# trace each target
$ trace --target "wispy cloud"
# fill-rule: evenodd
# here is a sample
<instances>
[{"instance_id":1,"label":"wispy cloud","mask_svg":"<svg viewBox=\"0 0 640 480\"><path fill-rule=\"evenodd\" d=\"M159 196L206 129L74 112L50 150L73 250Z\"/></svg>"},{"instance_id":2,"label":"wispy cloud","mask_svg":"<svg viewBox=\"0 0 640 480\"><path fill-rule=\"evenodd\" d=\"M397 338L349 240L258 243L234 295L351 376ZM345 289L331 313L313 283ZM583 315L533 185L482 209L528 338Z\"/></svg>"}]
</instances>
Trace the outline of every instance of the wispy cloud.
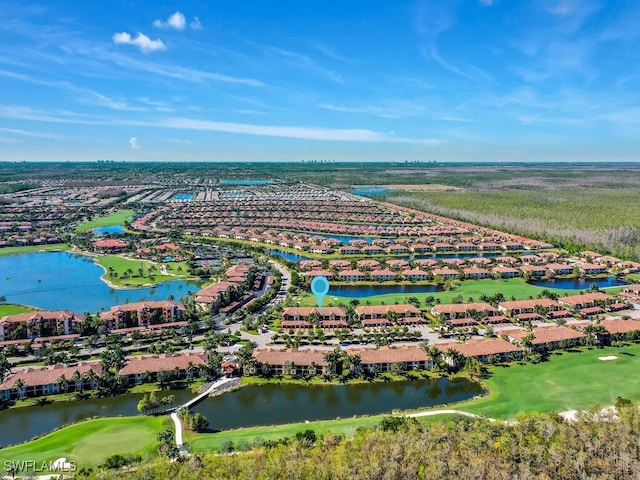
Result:
<instances>
[{"instance_id":1,"label":"wispy cloud","mask_svg":"<svg viewBox=\"0 0 640 480\"><path fill-rule=\"evenodd\" d=\"M391 133L378 132L366 129L337 129L313 127L264 125L224 122L184 118L167 118L156 123L157 126L179 129L211 131L262 136L277 137L323 141L360 142L372 142L376 143L385 142L418 144L435 146L440 144L441 140L433 138L421 139L396 137Z\"/></svg>"},{"instance_id":2,"label":"wispy cloud","mask_svg":"<svg viewBox=\"0 0 640 480\"><path fill-rule=\"evenodd\" d=\"M168 117L150 121L106 118L100 118L88 119L70 112L49 112L21 106L0 106L0 118L10 118L55 123L98 125L116 125L151 128L160 128L201 131L212 131L239 134L323 141L354 142L383 143L399 143L435 146L442 144L442 140L437 138L416 138L398 137L392 132L379 132L367 129L354 128L350 129L337 129L318 127L284 126L278 125L261 125L245 123L226 122L179 117Z\"/></svg>"},{"instance_id":3,"label":"wispy cloud","mask_svg":"<svg viewBox=\"0 0 640 480\"><path fill-rule=\"evenodd\" d=\"M114 43L118 45L122 44L127 45L132 45L138 48L141 52L146 54L158 51L166 50L166 46L163 41L159 39L153 40L141 32L138 32L136 37L132 37L128 32L121 32L119 33L115 33L112 38Z\"/></svg>"},{"instance_id":4,"label":"wispy cloud","mask_svg":"<svg viewBox=\"0 0 640 480\"><path fill-rule=\"evenodd\" d=\"M203 26L199 18L197 16L193 18L189 25L191 29L196 30L202 30L203 28Z\"/></svg>"},{"instance_id":5,"label":"wispy cloud","mask_svg":"<svg viewBox=\"0 0 640 480\"><path fill-rule=\"evenodd\" d=\"M330 103L324 103L316 105L320 108L328 110L349 113L355 113L368 114L380 117L393 119L415 115L424 111L424 107L419 102L402 100L387 101L385 105L375 106L377 105L352 106L338 105Z\"/></svg>"},{"instance_id":6,"label":"wispy cloud","mask_svg":"<svg viewBox=\"0 0 640 480\"><path fill-rule=\"evenodd\" d=\"M131 137L129 140L129 144L131 149L134 150L139 150L140 148L140 146L137 138L135 137Z\"/></svg>"},{"instance_id":7,"label":"wispy cloud","mask_svg":"<svg viewBox=\"0 0 640 480\"><path fill-rule=\"evenodd\" d=\"M307 55L275 47L267 47L265 51L271 56L275 56L287 64L307 71L314 74L323 76L336 83L343 84L344 80L341 75L321 65L314 59Z\"/></svg>"},{"instance_id":8,"label":"wispy cloud","mask_svg":"<svg viewBox=\"0 0 640 480\"><path fill-rule=\"evenodd\" d=\"M255 87L261 87L266 85L261 81L256 79L240 77L213 72L184 67L176 65L155 63L131 58L127 56L114 53L101 53L95 52L101 57L129 70L137 70L155 75L197 83L204 83L208 81L220 82L244 85Z\"/></svg>"},{"instance_id":9,"label":"wispy cloud","mask_svg":"<svg viewBox=\"0 0 640 480\"><path fill-rule=\"evenodd\" d=\"M19 136L36 138L53 139L59 139L64 138L59 135L54 134L46 132L40 132L24 130L23 129L7 128L0 127L0 132L11 134Z\"/></svg>"},{"instance_id":10,"label":"wispy cloud","mask_svg":"<svg viewBox=\"0 0 640 480\"><path fill-rule=\"evenodd\" d=\"M158 19L153 22L153 26L158 28L173 29L180 31L185 29L187 24L185 16L181 12L177 11L172 14L164 21Z\"/></svg>"}]
</instances>

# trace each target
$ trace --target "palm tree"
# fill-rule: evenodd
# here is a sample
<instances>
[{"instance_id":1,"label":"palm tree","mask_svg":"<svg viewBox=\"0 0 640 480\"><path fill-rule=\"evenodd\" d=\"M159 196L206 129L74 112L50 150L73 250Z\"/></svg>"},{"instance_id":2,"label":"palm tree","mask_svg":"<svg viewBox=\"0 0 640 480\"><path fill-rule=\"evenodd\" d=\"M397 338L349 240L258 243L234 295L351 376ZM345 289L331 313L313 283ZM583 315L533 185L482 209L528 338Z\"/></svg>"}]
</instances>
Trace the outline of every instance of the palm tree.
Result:
<instances>
[{"instance_id":1,"label":"palm tree","mask_svg":"<svg viewBox=\"0 0 640 480\"><path fill-rule=\"evenodd\" d=\"M328 364L329 370L328 368L330 374L337 374L338 367L341 363L343 351L337 346L334 350L324 355L324 359Z\"/></svg>"},{"instance_id":2,"label":"palm tree","mask_svg":"<svg viewBox=\"0 0 640 480\"><path fill-rule=\"evenodd\" d=\"M26 398L27 391L27 386L23 379L19 378L14 384L14 387L13 387L16 391L19 398L22 399Z\"/></svg>"},{"instance_id":3,"label":"palm tree","mask_svg":"<svg viewBox=\"0 0 640 480\"><path fill-rule=\"evenodd\" d=\"M457 371L463 367L465 362L465 357L457 350L453 348L449 348L444 355L447 359L447 364L452 371Z\"/></svg>"},{"instance_id":4,"label":"palm tree","mask_svg":"<svg viewBox=\"0 0 640 480\"><path fill-rule=\"evenodd\" d=\"M79 371L75 370L73 373L72 378L73 383L74 381L76 391L78 391L78 387L80 387L80 391L82 392L83 387L82 383L80 383L82 379L82 377Z\"/></svg>"},{"instance_id":5,"label":"palm tree","mask_svg":"<svg viewBox=\"0 0 640 480\"><path fill-rule=\"evenodd\" d=\"M348 355L349 365L349 373L352 375L356 374L359 370L360 366L362 362L361 360L361 356L357 354L353 354L355 355Z\"/></svg>"},{"instance_id":6,"label":"palm tree","mask_svg":"<svg viewBox=\"0 0 640 480\"><path fill-rule=\"evenodd\" d=\"M61 374L58 378L56 382L57 385L63 389L65 394L68 392L68 387L69 383L68 380L64 374Z\"/></svg>"}]
</instances>

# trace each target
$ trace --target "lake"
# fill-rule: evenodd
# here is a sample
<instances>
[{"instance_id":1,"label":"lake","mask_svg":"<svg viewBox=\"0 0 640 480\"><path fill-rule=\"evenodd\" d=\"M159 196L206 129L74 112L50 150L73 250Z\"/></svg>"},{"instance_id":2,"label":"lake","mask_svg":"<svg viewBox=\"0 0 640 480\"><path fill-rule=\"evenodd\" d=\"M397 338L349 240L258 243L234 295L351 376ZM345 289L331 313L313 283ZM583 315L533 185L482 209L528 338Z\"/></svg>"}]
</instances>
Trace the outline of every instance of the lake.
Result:
<instances>
[{"instance_id":1,"label":"lake","mask_svg":"<svg viewBox=\"0 0 640 480\"><path fill-rule=\"evenodd\" d=\"M327 295L334 296L352 298L368 297L372 296L388 294L403 294L407 295L411 294L433 292L442 291L444 288L434 285L346 285L342 285L332 284Z\"/></svg>"},{"instance_id":2,"label":"lake","mask_svg":"<svg viewBox=\"0 0 640 480\"><path fill-rule=\"evenodd\" d=\"M483 393L482 387L477 383L463 378L447 379L446 378L410 381L365 383L348 385L304 385L284 384L250 385L229 393L207 399L193 408L194 412L199 412L208 418L211 429L232 429L244 427L351 417L356 416L390 413L394 410L404 410L441 405L472 398Z\"/></svg>"},{"instance_id":3,"label":"lake","mask_svg":"<svg viewBox=\"0 0 640 480\"><path fill-rule=\"evenodd\" d=\"M110 225L112 226L107 226L95 228L92 230L95 235L114 234L124 234L125 230L123 225Z\"/></svg>"},{"instance_id":4,"label":"lake","mask_svg":"<svg viewBox=\"0 0 640 480\"><path fill-rule=\"evenodd\" d=\"M361 186L357 186L348 192L356 195L371 196L383 195L394 190L386 187L376 186Z\"/></svg>"},{"instance_id":5,"label":"lake","mask_svg":"<svg viewBox=\"0 0 640 480\"><path fill-rule=\"evenodd\" d=\"M465 400L484 393L480 384L463 378L447 379L438 379L345 385L313 386L286 384L249 385L238 390L207 399L191 409L206 416L212 429L229 429L253 426L350 417L357 415L369 415L390 413L395 409L403 410L434 406ZM137 415L137 405L143 394L128 394L119 396L55 403L39 406L0 410L0 446L21 443L66 425L93 417L108 417ZM175 395L176 405L182 404L194 396L189 389L157 392L158 399L170 394Z\"/></svg>"},{"instance_id":6,"label":"lake","mask_svg":"<svg viewBox=\"0 0 640 480\"><path fill-rule=\"evenodd\" d=\"M547 280L530 280L528 283L545 288L569 289L578 290L587 290L594 284L601 288L614 287L628 285L629 281L615 277L609 277L607 278L581 279L582 278L563 278Z\"/></svg>"},{"instance_id":7,"label":"lake","mask_svg":"<svg viewBox=\"0 0 640 480\"><path fill-rule=\"evenodd\" d=\"M199 288L196 283L179 280L167 282L154 287L123 290L111 288L99 278L104 272L103 268L96 264L93 257L63 252L40 252L0 257L0 293L7 297L7 302L29 305L48 310L72 310L78 313L89 312L93 313L98 312L103 308L108 310L111 306L141 301L166 300L171 293L176 299L186 295L189 290L196 292Z\"/></svg>"}]
</instances>

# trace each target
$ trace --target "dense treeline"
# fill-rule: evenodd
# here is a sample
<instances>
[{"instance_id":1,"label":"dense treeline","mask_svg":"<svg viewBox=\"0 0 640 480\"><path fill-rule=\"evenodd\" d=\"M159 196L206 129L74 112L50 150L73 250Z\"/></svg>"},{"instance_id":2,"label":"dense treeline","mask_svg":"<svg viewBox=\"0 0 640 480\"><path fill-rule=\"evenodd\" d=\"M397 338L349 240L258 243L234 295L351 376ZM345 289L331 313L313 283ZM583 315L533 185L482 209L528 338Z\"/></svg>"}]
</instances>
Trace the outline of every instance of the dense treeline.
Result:
<instances>
[{"instance_id":1,"label":"dense treeline","mask_svg":"<svg viewBox=\"0 0 640 480\"><path fill-rule=\"evenodd\" d=\"M525 190L439 192L401 193L388 195L387 199L392 202L514 233L536 237L571 249L586 248L609 252L616 256L640 259L640 190L627 188L611 189L598 189L564 188L556 190L541 189Z\"/></svg>"},{"instance_id":2,"label":"dense treeline","mask_svg":"<svg viewBox=\"0 0 640 480\"><path fill-rule=\"evenodd\" d=\"M577 422L567 422L551 415L521 416L517 423L509 425L481 420L458 420L440 421L424 424L396 417L385 419L377 429L358 430L351 439L329 435L317 438L310 429L283 442L270 442L250 452L233 455L216 455L194 456L181 462L169 463L164 459L151 464L133 465L130 472L118 471L118 478L135 479L166 479L186 480L207 478L220 479L403 479L564 479L640 479L640 423L637 407L627 407L620 414L621 420L604 419L594 420L585 418ZM104 469L88 473L87 478L112 478L113 470Z\"/></svg>"}]
</instances>

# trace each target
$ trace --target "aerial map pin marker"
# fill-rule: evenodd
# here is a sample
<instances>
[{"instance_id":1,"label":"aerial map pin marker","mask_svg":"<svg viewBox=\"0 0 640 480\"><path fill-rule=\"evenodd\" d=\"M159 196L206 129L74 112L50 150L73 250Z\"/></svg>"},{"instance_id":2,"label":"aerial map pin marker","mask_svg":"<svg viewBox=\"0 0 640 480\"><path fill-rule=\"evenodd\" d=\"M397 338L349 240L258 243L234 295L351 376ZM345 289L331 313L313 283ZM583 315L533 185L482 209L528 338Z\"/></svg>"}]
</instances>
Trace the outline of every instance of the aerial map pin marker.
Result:
<instances>
[{"instance_id":1,"label":"aerial map pin marker","mask_svg":"<svg viewBox=\"0 0 640 480\"><path fill-rule=\"evenodd\" d=\"M322 276L318 276L313 279L311 283L311 289L312 293L316 296L318 303L318 307L321 308L322 306L323 297L326 295L329 290L329 282L326 277Z\"/></svg>"}]
</instances>

